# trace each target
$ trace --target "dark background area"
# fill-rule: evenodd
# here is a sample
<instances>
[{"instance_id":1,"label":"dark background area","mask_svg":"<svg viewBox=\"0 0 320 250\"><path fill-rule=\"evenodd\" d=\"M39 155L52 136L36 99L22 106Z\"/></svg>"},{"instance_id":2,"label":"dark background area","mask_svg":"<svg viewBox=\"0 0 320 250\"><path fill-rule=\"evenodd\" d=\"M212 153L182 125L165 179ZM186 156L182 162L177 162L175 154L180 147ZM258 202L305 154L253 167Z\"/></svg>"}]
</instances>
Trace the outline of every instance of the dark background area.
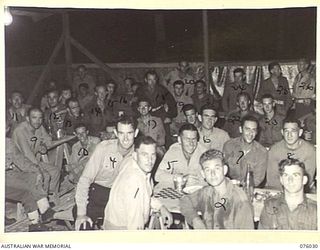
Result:
<instances>
[{"instance_id":1,"label":"dark background area","mask_svg":"<svg viewBox=\"0 0 320 250\"><path fill-rule=\"evenodd\" d=\"M107 63L164 62L176 62L183 57L191 61L203 61L203 45L202 10L171 10L161 11L117 9L119 10L69 9L70 29L71 36L77 40L101 60ZM208 10L209 41L210 61L247 61L270 60L294 60L301 57L307 57L314 60L316 48L316 8L288 8L290 9L246 10ZM62 15L53 9L52 15L34 23L31 17L22 15L14 16L13 23L5 28L6 67L37 65L43 65L47 63L52 51L62 32ZM90 63L89 59L72 47L72 63ZM20 10L38 13L50 13L50 9L26 8L15 7L11 10ZM56 63L64 63L64 50L61 50Z\"/></svg>"}]
</instances>

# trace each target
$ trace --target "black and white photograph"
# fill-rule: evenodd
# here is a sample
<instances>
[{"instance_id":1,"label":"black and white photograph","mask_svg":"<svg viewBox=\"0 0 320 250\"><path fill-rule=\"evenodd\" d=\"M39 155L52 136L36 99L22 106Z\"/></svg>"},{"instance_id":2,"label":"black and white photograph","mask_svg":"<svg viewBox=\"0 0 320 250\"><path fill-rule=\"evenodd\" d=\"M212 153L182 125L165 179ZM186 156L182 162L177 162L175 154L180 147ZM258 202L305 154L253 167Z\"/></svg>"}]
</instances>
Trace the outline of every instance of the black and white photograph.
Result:
<instances>
[{"instance_id":1,"label":"black and white photograph","mask_svg":"<svg viewBox=\"0 0 320 250\"><path fill-rule=\"evenodd\" d=\"M261 231L270 232L275 230L313 232L319 230L317 213L316 120L316 55L317 5L267 8L231 8L179 9L37 7L20 5L4 5L5 138L4 217L4 233L93 231L124 230L173 231L202 230Z\"/></svg>"}]
</instances>

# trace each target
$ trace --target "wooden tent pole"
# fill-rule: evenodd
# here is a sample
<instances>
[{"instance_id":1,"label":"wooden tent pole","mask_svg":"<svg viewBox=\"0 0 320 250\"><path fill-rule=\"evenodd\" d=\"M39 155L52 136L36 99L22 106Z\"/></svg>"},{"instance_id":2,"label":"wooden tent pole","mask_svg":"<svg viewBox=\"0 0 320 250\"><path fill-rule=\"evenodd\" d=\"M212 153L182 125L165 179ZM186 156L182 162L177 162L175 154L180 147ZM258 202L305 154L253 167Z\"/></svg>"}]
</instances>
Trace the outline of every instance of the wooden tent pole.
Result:
<instances>
[{"instance_id":1,"label":"wooden tent pole","mask_svg":"<svg viewBox=\"0 0 320 250\"><path fill-rule=\"evenodd\" d=\"M63 18L63 24L64 42L65 54L66 62L67 80L68 84L73 87L72 80L72 56L70 42L70 33L69 16L66 12L62 14Z\"/></svg>"},{"instance_id":2,"label":"wooden tent pole","mask_svg":"<svg viewBox=\"0 0 320 250\"><path fill-rule=\"evenodd\" d=\"M57 43L49 59L47 64L42 72L31 93L27 101L28 104L32 104L33 101L40 88L48 74L53 64L55 59L57 56L59 51L63 44L64 39L64 35L62 34Z\"/></svg>"},{"instance_id":3,"label":"wooden tent pole","mask_svg":"<svg viewBox=\"0 0 320 250\"><path fill-rule=\"evenodd\" d=\"M72 45L73 45L81 52L85 55L91 60L98 65L113 78L116 82L120 83L123 79L122 79L109 67L101 61L89 51L77 41L71 36L70 37L70 41Z\"/></svg>"},{"instance_id":4,"label":"wooden tent pole","mask_svg":"<svg viewBox=\"0 0 320 250\"><path fill-rule=\"evenodd\" d=\"M203 50L204 55L204 59L205 77L205 81L207 85L207 90L208 94L210 90L209 81L209 56L208 37L208 25L207 10L203 10L202 13L203 31L203 36L204 52Z\"/></svg>"}]
</instances>

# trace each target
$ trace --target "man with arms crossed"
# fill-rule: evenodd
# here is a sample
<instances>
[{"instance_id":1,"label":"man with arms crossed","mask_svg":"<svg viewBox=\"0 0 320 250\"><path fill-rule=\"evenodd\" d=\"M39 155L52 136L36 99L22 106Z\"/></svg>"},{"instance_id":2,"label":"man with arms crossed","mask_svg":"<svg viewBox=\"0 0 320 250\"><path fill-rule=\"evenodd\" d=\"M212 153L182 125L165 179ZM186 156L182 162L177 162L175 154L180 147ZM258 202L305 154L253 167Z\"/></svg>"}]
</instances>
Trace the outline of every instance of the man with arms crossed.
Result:
<instances>
[{"instance_id":1,"label":"man with arms crossed","mask_svg":"<svg viewBox=\"0 0 320 250\"><path fill-rule=\"evenodd\" d=\"M98 144L92 155L87 163L78 183L75 197L77 209L77 216L74 229L79 230L82 223L89 222L92 228L94 222L101 218L103 219L105 207L108 201L111 187L120 170L120 165L124 158L132 154L134 147L133 145L134 139L138 132L134 120L131 118L122 117L117 124L117 129L114 131L118 138L118 140L107 140Z\"/></svg>"}]
</instances>

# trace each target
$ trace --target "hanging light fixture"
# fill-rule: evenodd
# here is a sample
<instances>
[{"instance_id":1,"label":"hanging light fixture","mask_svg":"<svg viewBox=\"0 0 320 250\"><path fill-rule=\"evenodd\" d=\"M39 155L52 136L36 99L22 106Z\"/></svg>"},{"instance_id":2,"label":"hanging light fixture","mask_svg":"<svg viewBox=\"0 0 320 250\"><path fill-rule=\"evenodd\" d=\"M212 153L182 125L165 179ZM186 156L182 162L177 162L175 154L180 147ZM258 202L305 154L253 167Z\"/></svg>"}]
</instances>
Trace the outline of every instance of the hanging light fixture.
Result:
<instances>
[{"instance_id":1,"label":"hanging light fixture","mask_svg":"<svg viewBox=\"0 0 320 250\"><path fill-rule=\"evenodd\" d=\"M4 24L7 26L11 24L13 20L12 14L10 13L9 8L10 7L6 6L4 8Z\"/></svg>"}]
</instances>

